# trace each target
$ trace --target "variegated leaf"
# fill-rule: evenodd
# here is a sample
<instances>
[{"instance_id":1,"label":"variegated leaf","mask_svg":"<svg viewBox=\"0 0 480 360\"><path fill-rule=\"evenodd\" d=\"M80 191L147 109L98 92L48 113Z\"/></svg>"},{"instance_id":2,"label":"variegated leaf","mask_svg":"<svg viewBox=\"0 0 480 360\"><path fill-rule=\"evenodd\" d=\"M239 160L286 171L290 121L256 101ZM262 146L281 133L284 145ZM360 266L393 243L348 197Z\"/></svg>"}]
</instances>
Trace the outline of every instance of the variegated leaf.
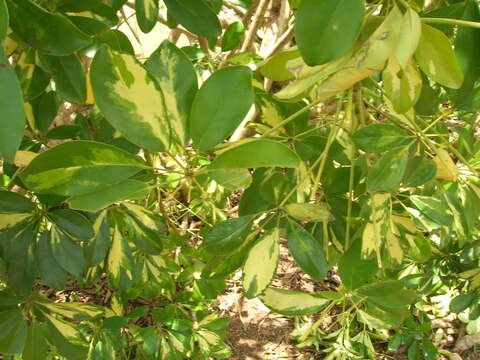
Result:
<instances>
[{"instance_id":1,"label":"variegated leaf","mask_svg":"<svg viewBox=\"0 0 480 360\"><path fill-rule=\"evenodd\" d=\"M106 118L122 135L133 143L148 150L161 152L170 147L170 127L164 103L163 95L156 82L152 77L133 56L119 53L110 50L106 47L102 47L97 53L92 63L90 76L95 99L100 110Z\"/></svg>"},{"instance_id":2,"label":"variegated leaf","mask_svg":"<svg viewBox=\"0 0 480 360\"><path fill-rule=\"evenodd\" d=\"M411 60L402 70L402 68L396 57L392 56L389 60L388 64L383 73L383 82L385 91L388 97L391 101L395 111L401 114L406 112L414 106L420 96L422 85L422 80L413 62Z\"/></svg>"},{"instance_id":3,"label":"variegated leaf","mask_svg":"<svg viewBox=\"0 0 480 360\"><path fill-rule=\"evenodd\" d=\"M279 259L279 232L276 227L260 239L253 247L250 251L244 267L244 275L243 284L247 298L252 298L261 294L269 286L275 275Z\"/></svg>"}]
</instances>

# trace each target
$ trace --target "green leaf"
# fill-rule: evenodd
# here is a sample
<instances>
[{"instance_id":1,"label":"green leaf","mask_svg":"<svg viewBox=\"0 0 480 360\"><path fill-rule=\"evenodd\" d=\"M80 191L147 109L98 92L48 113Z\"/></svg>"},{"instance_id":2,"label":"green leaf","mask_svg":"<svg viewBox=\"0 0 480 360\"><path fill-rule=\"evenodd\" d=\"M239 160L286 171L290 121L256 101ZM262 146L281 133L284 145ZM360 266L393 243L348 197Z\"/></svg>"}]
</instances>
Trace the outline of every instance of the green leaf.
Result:
<instances>
[{"instance_id":1,"label":"green leaf","mask_svg":"<svg viewBox=\"0 0 480 360\"><path fill-rule=\"evenodd\" d=\"M85 262L82 248L78 244L62 233L57 231L52 231L50 237L52 253L57 263L65 270L75 276L81 276L85 268Z\"/></svg>"},{"instance_id":2,"label":"green leaf","mask_svg":"<svg viewBox=\"0 0 480 360\"><path fill-rule=\"evenodd\" d=\"M189 120L190 132L194 145L200 150L205 151L215 146L233 133L235 129L239 126L247 114L254 100L254 96L252 84L252 74L250 68L243 66L233 66L219 70L209 77L197 93L192 107L191 116Z\"/></svg>"},{"instance_id":3,"label":"green leaf","mask_svg":"<svg viewBox=\"0 0 480 360\"><path fill-rule=\"evenodd\" d=\"M91 66L90 74L92 87L97 106L108 121L127 139L133 143L148 150L160 152L170 147L170 128L162 92L154 79L133 56L110 51L107 47L102 47L96 54Z\"/></svg>"},{"instance_id":4,"label":"green leaf","mask_svg":"<svg viewBox=\"0 0 480 360\"><path fill-rule=\"evenodd\" d=\"M184 26L188 30L197 35L209 38L217 38L221 33L221 25L217 16L211 7L203 0L163 0L168 9L169 13L174 19L178 23Z\"/></svg>"},{"instance_id":5,"label":"green leaf","mask_svg":"<svg viewBox=\"0 0 480 360\"><path fill-rule=\"evenodd\" d=\"M121 52L132 55L135 55L135 51L128 37L122 31L115 29L112 29L102 32L95 37L95 41L98 46L94 45L95 53L99 47L103 44L108 45L113 51Z\"/></svg>"},{"instance_id":6,"label":"green leaf","mask_svg":"<svg viewBox=\"0 0 480 360\"><path fill-rule=\"evenodd\" d=\"M258 296L263 293L270 284L275 276L279 260L279 229L273 229L264 235L252 248L249 253L244 266L244 271L243 286L246 292L246 298L252 298Z\"/></svg>"},{"instance_id":7,"label":"green leaf","mask_svg":"<svg viewBox=\"0 0 480 360\"><path fill-rule=\"evenodd\" d=\"M66 56L87 46L91 43L91 39L81 31L65 16L57 13L49 13L38 5L29 0L8 0L11 19L10 24L15 33L27 43L36 49L50 55L59 56Z\"/></svg>"},{"instance_id":8,"label":"green leaf","mask_svg":"<svg viewBox=\"0 0 480 360\"><path fill-rule=\"evenodd\" d=\"M291 48L293 49L288 49L275 54L264 62L265 63L259 65L259 70L262 75L272 80L277 81L285 81L293 79L295 77L293 73L288 69L287 65L290 60L296 59L300 57L300 51L296 48Z\"/></svg>"},{"instance_id":9,"label":"green leaf","mask_svg":"<svg viewBox=\"0 0 480 360\"><path fill-rule=\"evenodd\" d=\"M428 220L439 226L450 226L453 222L453 217L450 213L446 204L436 198L424 196L413 195L409 198L423 216Z\"/></svg>"},{"instance_id":10,"label":"green leaf","mask_svg":"<svg viewBox=\"0 0 480 360\"><path fill-rule=\"evenodd\" d=\"M336 59L345 54L348 50L352 48L359 34L363 19L365 8L363 0L303 0L297 12L295 23L295 37L300 51L306 63L311 66L326 63Z\"/></svg>"},{"instance_id":11,"label":"green leaf","mask_svg":"<svg viewBox=\"0 0 480 360\"><path fill-rule=\"evenodd\" d=\"M394 280L392 281L384 281L364 286L356 290L359 295L368 297L369 301L383 307L392 308L400 308L412 304L417 297L415 292L413 291L403 289L403 282L398 280Z\"/></svg>"},{"instance_id":12,"label":"green leaf","mask_svg":"<svg viewBox=\"0 0 480 360\"><path fill-rule=\"evenodd\" d=\"M71 139L79 136L82 130L80 126L76 125L61 125L53 128L47 133L46 137L47 139L56 140L60 140Z\"/></svg>"},{"instance_id":13,"label":"green leaf","mask_svg":"<svg viewBox=\"0 0 480 360\"><path fill-rule=\"evenodd\" d=\"M471 305L473 304L477 296L475 292L473 291L467 294L461 294L452 299L450 303L450 311L457 314L461 313Z\"/></svg>"},{"instance_id":14,"label":"green leaf","mask_svg":"<svg viewBox=\"0 0 480 360\"><path fill-rule=\"evenodd\" d=\"M288 290L273 288L267 288L264 295L260 296L260 300L271 310L284 315L304 315L316 313L325 307L332 299L328 296L322 296L322 293L316 294L311 294Z\"/></svg>"},{"instance_id":15,"label":"green leaf","mask_svg":"<svg viewBox=\"0 0 480 360\"><path fill-rule=\"evenodd\" d=\"M29 200L23 196L15 192L3 190L0 190L0 214L26 213L30 213L34 211L35 207L33 203Z\"/></svg>"},{"instance_id":16,"label":"green leaf","mask_svg":"<svg viewBox=\"0 0 480 360\"><path fill-rule=\"evenodd\" d=\"M56 6L56 10L63 12L82 12L90 10L93 10L101 4L103 0L84 0L80 2L76 0L53 0Z\"/></svg>"},{"instance_id":17,"label":"green leaf","mask_svg":"<svg viewBox=\"0 0 480 360\"><path fill-rule=\"evenodd\" d=\"M456 57L449 40L445 34L438 30L426 24L422 24L422 35L417 49L415 55L417 62L424 73L432 80L444 86L454 89L459 89L462 85L464 78L463 74L457 62Z\"/></svg>"},{"instance_id":18,"label":"green leaf","mask_svg":"<svg viewBox=\"0 0 480 360\"><path fill-rule=\"evenodd\" d=\"M475 83L480 77L480 66L478 66L478 60L480 57L480 46L472 46L472 44L480 44L480 29L463 26L458 26L457 35L455 41L455 52L459 65L463 72L465 80L461 88L454 92L452 97L455 104L462 109L467 109L474 110L474 101L475 93L479 91L475 89ZM480 10L478 4L475 0L469 0L466 4L462 19L467 21L480 22Z\"/></svg>"},{"instance_id":19,"label":"green leaf","mask_svg":"<svg viewBox=\"0 0 480 360\"><path fill-rule=\"evenodd\" d=\"M309 275L313 278L319 280L323 280L326 275L329 268L323 249L323 244L316 239L309 233L299 225L293 222L289 223L287 231L288 247L296 263Z\"/></svg>"},{"instance_id":20,"label":"green leaf","mask_svg":"<svg viewBox=\"0 0 480 360\"><path fill-rule=\"evenodd\" d=\"M356 145L363 151L376 153L390 150L395 147L404 146L413 140L414 136L410 134L406 131L393 125L387 124L372 124L362 128L353 134L353 139Z\"/></svg>"},{"instance_id":21,"label":"green leaf","mask_svg":"<svg viewBox=\"0 0 480 360\"><path fill-rule=\"evenodd\" d=\"M410 345L407 352L408 360L420 360L420 343L419 341L415 339Z\"/></svg>"},{"instance_id":22,"label":"green leaf","mask_svg":"<svg viewBox=\"0 0 480 360\"><path fill-rule=\"evenodd\" d=\"M244 31L244 26L242 22L238 21L230 24L226 29L222 39L221 47L223 52L232 50L238 45L239 45L243 37Z\"/></svg>"},{"instance_id":23,"label":"green leaf","mask_svg":"<svg viewBox=\"0 0 480 360\"><path fill-rule=\"evenodd\" d=\"M27 335L28 327L27 322L19 310L15 309L16 310L4 311L0 312L0 329L4 328L0 337L0 353L7 355L21 354L27 339Z\"/></svg>"},{"instance_id":24,"label":"green leaf","mask_svg":"<svg viewBox=\"0 0 480 360\"><path fill-rule=\"evenodd\" d=\"M296 154L289 148L285 145L279 142L265 139L252 139L251 141L245 142L230 148L221 153L213 162L209 168L214 169L254 168L263 167L283 167L292 168L300 166L300 160Z\"/></svg>"},{"instance_id":25,"label":"green leaf","mask_svg":"<svg viewBox=\"0 0 480 360\"><path fill-rule=\"evenodd\" d=\"M149 33L155 26L158 20L159 10L159 0L135 0L135 6L136 16L137 22L141 30L145 33Z\"/></svg>"},{"instance_id":26,"label":"green leaf","mask_svg":"<svg viewBox=\"0 0 480 360\"><path fill-rule=\"evenodd\" d=\"M386 95L391 101L395 111L400 114L407 112L415 105L419 98L422 88L422 79L414 63L412 62L407 63L403 69L397 61L395 57L391 57L386 68L383 73L383 83Z\"/></svg>"},{"instance_id":27,"label":"green leaf","mask_svg":"<svg viewBox=\"0 0 480 360\"><path fill-rule=\"evenodd\" d=\"M403 150L399 151L389 151L379 158L371 169L369 169L366 181L367 188L369 191L392 192L398 188L404 176L408 162L408 158Z\"/></svg>"},{"instance_id":28,"label":"green leaf","mask_svg":"<svg viewBox=\"0 0 480 360\"><path fill-rule=\"evenodd\" d=\"M329 221L332 217L329 210L325 204L320 204L298 203L286 204L285 208L286 212L291 216L299 220L306 221L316 221L314 222L323 221Z\"/></svg>"},{"instance_id":29,"label":"green leaf","mask_svg":"<svg viewBox=\"0 0 480 360\"><path fill-rule=\"evenodd\" d=\"M22 93L18 79L14 72L10 67L7 59L3 53L3 41L0 39L0 84L3 84L0 88L0 112L2 115L0 118L0 126L2 130L0 132L0 158L2 155L7 162L13 162L15 154L19 147L24 134L25 122L25 116Z\"/></svg>"},{"instance_id":30,"label":"green leaf","mask_svg":"<svg viewBox=\"0 0 480 360\"><path fill-rule=\"evenodd\" d=\"M12 229L13 233L11 237L9 235L9 244L4 247L4 252L3 256L7 263L7 276L9 289L13 290L13 292L22 295L30 293L36 277L36 266L33 252L34 248L35 235L31 225L26 228L19 231L16 228Z\"/></svg>"},{"instance_id":31,"label":"green leaf","mask_svg":"<svg viewBox=\"0 0 480 360\"><path fill-rule=\"evenodd\" d=\"M96 212L116 202L126 200L141 199L146 197L149 191L149 185L141 181L129 179L98 190L97 191L80 195L69 198L67 202L70 206L73 209L92 212Z\"/></svg>"},{"instance_id":32,"label":"green leaf","mask_svg":"<svg viewBox=\"0 0 480 360\"><path fill-rule=\"evenodd\" d=\"M80 104L84 104L86 100L86 75L83 67L80 61L76 55L62 56L49 56L45 55L40 57L42 62L47 70L51 74L54 81L56 90L64 100L74 103Z\"/></svg>"},{"instance_id":33,"label":"green leaf","mask_svg":"<svg viewBox=\"0 0 480 360\"><path fill-rule=\"evenodd\" d=\"M423 340L423 355L425 359L426 360L436 360L438 357L438 350L436 346L426 337L424 337Z\"/></svg>"},{"instance_id":34,"label":"green leaf","mask_svg":"<svg viewBox=\"0 0 480 360\"><path fill-rule=\"evenodd\" d=\"M203 240L203 244L208 251L214 254L225 254L234 251L242 245L252 225L252 216L242 216L244 217L230 219L219 223L212 227Z\"/></svg>"},{"instance_id":35,"label":"green leaf","mask_svg":"<svg viewBox=\"0 0 480 360\"><path fill-rule=\"evenodd\" d=\"M56 92L50 91L45 93L35 100L34 111L35 125L36 129L42 132L47 132L56 116L59 108L60 102Z\"/></svg>"},{"instance_id":36,"label":"green leaf","mask_svg":"<svg viewBox=\"0 0 480 360\"><path fill-rule=\"evenodd\" d=\"M181 145L187 143L189 138L188 133L188 127L187 123L193 102L198 89L198 83L195 70L191 62L184 52L171 43L165 39L145 63L145 67L149 72L157 81L163 93L166 111L173 131Z\"/></svg>"},{"instance_id":37,"label":"green leaf","mask_svg":"<svg viewBox=\"0 0 480 360\"><path fill-rule=\"evenodd\" d=\"M65 285L67 278L67 273L57 262L54 256L51 247L50 233L45 232L40 235L38 243L37 252L37 261L41 278L45 283L48 286L55 289L63 289Z\"/></svg>"},{"instance_id":38,"label":"green leaf","mask_svg":"<svg viewBox=\"0 0 480 360\"><path fill-rule=\"evenodd\" d=\"M43 329L43 327L37 320L33 319L28 328L27 340L22 355L22 360L45 360L48 356L48 349L49 349Z\"/></svg>"},{"instance_id":39,"label":"green leaf","mask_svg":"<svg viewBox=\"0 0 480 360\"><path fill-rule=\"evenodd\" d=\"M404 186L409 187L417 187L423 185L434 178L436 173L436 166L434 161L420 156L416 156L409 159L406 171L404 176L403 181Z\"/></svg>"},{"instance_id":40,"label":"green leaf","mask_svg":"<svg viewBox=\"0 0 480 360\"><path fill-rule=\"evenodd\" d=\"M106 144L87 141L72 141L58 145L35 157L23 171L20 176L27 187L35 192L71 196L88 193L122 181L138 173L145 165L141 158L114 147Z\"/></svg>"},{"instance_id":41,"label":"green leaf","mask_svg":"<svg viewBox=\"0 0 480 360\"><path fill-rule=\"evenodd\" d=\"M72 237L78 239L83 240L87 240L91 239L94 235L92 225L88 219L82 214L78 212L68 209L56 209L48 213L48 217L60 228L67 234Z\"/></svg>"},{"instance_id":42,"label":"green leaf","mask_svg":"<svg viewBox=\"0 0 480 360\"><path fill-rule=\"evenodd\" d=\"M0 0L0 44L3 44L4 39L6 38L8 29L9 21L9 15L7 5L5 1L6 0Z\"/></svg>"},{"instance_id":43,"label":"green leaf","mask_svg":"<svg viewBox=\"0 0 480 360\"><path fill-rule=\"evenodd\" d=\"M264 178L268 169L266 168L260 168L253 172L252 180L252 184L244 191L240 200L239 207L239 214L240 216L256 214L266 210L273 207L261 196L262 192L262 186Z\"/></svg>"},{"instance_id":44,"label":"green leaf","mask_svg":"<svg viewBox=\"0 0 480 360\"><path fill-rule=\"evenodd\" d=\"M353 244L341 257L338 266L339 275L345 287L350 290L354 290L367 283L375 276L378 268L377 263L375 259L364 259L361 253L362 247L362 243L361 239L357 239Z\"/></svg>"}]
</instances>

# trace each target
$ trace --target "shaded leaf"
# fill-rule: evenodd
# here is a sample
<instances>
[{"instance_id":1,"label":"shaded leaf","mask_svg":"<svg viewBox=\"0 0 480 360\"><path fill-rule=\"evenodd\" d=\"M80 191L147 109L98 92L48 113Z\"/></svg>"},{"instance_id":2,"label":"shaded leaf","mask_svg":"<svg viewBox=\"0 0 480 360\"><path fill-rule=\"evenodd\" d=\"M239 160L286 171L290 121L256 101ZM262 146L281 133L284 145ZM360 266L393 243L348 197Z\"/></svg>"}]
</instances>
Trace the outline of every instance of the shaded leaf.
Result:
<instances>
[{"instance_id":1,"label":"shaded leaf","mask_svg":"<svg viewBox=\"0 0 480 360\"><path fill-rule=\"evenodd\" d=\"M82 64L76 55L62 56L41 56L41 60L52 77L55 83L55 89L64 100L74 103L80 104L84 104L86 100L86 75Z\"/></svg>"},{"instance_id":2,"label":"shaded leaf","mask_svg":"<svg viewBox=\"0 0 480 360\"><path fill-rule=\"evenodd\" d=\"M69 209L56 209L48 213L48 217L60 228L67 234L72 237L78 239L83 240L87 240L91 239L94 235L92 225L87 217L80 213Z\"/></svg>"},{"instance_id":3,"label":"shaded leaf","mask_svg":"<svg viewBox=\"0 0 480 360\"><path fill-rule=\"evenodd\" d=\"M221 222L212 227L203 240L204 245L207 250L215 254L224 254L229 253L240 247L244 241L250 229L252 222L252 216L243 216L243 217L231 219Z\"/></svg>"},{"instance_id":4,"label":"shaded leaf","mask_svg":"<svg viewBox=\"0 0 480 360\"><path fill-rule=\"evenodd\" d=\"M323 248L323 244L314 238L304 229L296 223L289 223L287 231L288 247L297 264L309 275L314 279L321 280L326 276L329 266L326 260Z\"/></svg>"},{"instance_id":5,"label":"shaded leaf","mask_svg":"<svg viewBox=\"0 0 480 360\"><path fill-rule=\"evenodd\" d=\"M247 168L270 167L287 167L292 168L300 165L300 160L296 154L285 145L277 141L262 139L256 140L252 140L232 147L221 153L212 163L210 169L224 169Z\"/></svg>"},{"instance_id":6,"label":"shaded leaf","mask_svg":"<svg viewBox=\"0 0 480 360\"><path fill-rule=\"evenodd\" d=\"M153 29L156 24L158 20L159 6L159 0L135 0L135 4L136 18L140 28L144 33L149 33Z\"/></svg>"},{"instance_id":7,"label":"shaded leaf","mask_svg":"<svg viewBox=\"0 0 480 360\"><path fill-rule=\"evenodd\" d=\"M298 10L295 22L295 37L300 51L306 63L311 66L327 63L345 54L354 44L359 34L363 19L365 8L363 0L303 0Z\"/></svg>"},{"instance_id":8,"label":"shaded leaf","mask_svg":"<svg viewBox=\"0 0 480 360\"><path fill-rule=\"evenodd\" d=\"M404 146L413 140L414 136L410 134L406 131L396 126L388 124L372 124L362 128L353 134L353 139L356 145L361 149L368 152L383 152L399 146Z\"/></svg>"},{"instance_id":9,"label":"shaded leaf","mask_svg":"<svg viewBox=\"0 0 480 360\"><path fill-rule=\"evenodd\" d=\"M91 39L86 34L81 31L66 17L58 13L50 13L35 3L29 0L8 0L10 12L11 20L10 24L15 33L31 46L45 53L56 56L64 56L69 55L78 50L85 47L91 43Z\"/></svg>"},{"instance_id":10,"label":"shaded leaf","mask_svg":"<svg viewBox=\"0 0 480 360\"><path fill-rule=\"evenodd\" d=\"M198 92L193 103L191 114L189 121L190 132L194 145L200 150L205 151L215 146L232 134L246 116L250 108L253 103L254 97L252 85L252 74L250 68L243 66L234 66L221 69L208 78Z\"/></svg>"},{"instance_id":11,"label":"shaded leaf","mask_svg":"<svg viewBox=\"0 0 480 360\"><path fill-rule=\"evenodd\" d=\"M72 197L67 200L68 203L72 209L87 211L92 212L96 212L118 201L138 199L143 198L149 193L148 184L137 180L128 179L123 181L90 193L88 193Z\"/></svg>"},{"instance_id":12,"label":"shaded leaf","mask_svg":"<svg viewBox=\"0 0 480 360\"><path fill-rule=\"evenodd\" d=\"M176 22L184 26L188 30L200 36L211 38L215 38L219 36L221 32L221 26L218 18L212 8L203 0L163 0L168 9L170 15L174 18Z\"/></svg>"}]
</instances>

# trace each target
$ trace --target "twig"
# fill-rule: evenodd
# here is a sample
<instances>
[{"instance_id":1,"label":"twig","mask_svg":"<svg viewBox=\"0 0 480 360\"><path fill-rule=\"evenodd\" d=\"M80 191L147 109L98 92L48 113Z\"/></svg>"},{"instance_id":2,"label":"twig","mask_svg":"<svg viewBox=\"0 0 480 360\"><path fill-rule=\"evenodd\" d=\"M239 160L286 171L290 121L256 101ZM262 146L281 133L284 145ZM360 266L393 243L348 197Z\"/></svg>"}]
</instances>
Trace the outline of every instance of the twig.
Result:
<instances>
[{"instance_id":1,"label":"twig","mask_svg":"<svg viewBox=\"0 0 480 360\"><path fill-rule=\"evenodd\" d=\"M250 26L247 31L245 39L239 52L244 52L248 50L251 46L254 40L257 31L260 25L269 4L271 0L260 0L260 2L253 18Z\"/></svg>"},{"instance_id":2,"label":"twig","mask_svg":"<svg viewBox=\"0 0 480 360\"><path fill-rule=\"evenodd\" d=\"M231 9L241 18L245 17L246 11L239 7L232 4L227 1L228 2L224 2L224 6Z\"/></svg>"},{"instance_id":3,"label":"twig","mask_svg":"<svg viewBox=\"0 0 480 360\"><path fill-rule=\"evenodd\" d=\"M290 41L293 37L294 33L294 25L291 25L285 33L281 36L277 42L272 48L266 55L265 58L269 58L277 52L283 49Z\"/></svg>"}]
</instances>

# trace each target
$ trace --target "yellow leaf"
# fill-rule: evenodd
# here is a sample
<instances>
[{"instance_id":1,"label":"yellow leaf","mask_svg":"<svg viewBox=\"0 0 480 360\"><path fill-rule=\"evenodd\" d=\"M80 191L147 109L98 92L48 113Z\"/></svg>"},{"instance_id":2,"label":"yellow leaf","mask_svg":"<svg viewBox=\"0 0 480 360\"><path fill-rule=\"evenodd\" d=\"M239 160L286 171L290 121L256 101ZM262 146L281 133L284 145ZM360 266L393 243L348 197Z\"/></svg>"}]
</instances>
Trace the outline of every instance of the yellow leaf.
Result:
<instances>
[{"instance_id":1,"label":"yellow leaf","mask_svg":"<svg viewBox=\"0 0 480 360\"><path fill-rule=\"evenodd\" d=\"M86 78L86 90L87 88L86 103L88 105L93 105L95 102L92 87L91 85L90 72L88 72Z\"/></svg>"},{"instance_id":2,"label":"yellow leaf","mask_svg":"<svg viewBox=\"0 0 480 360\"><path fill-rule=\"evenodd\" d=\"M35 118L33 113L33 109L30 103L24 103L24 109L27 120L29 125L32 129L36 129L35 124Z\"/></svg>"},{"instance_id":3,"label":"yellow leaf","mask_svg":"<svg viewBox=\"0 0 480 360\"><path fill-rule=\"evenodd\" d=\"M448 153L445 149L437 149L437 156L433 159L437 167L437 172L435 178L450 181L456 181L459 173L458 169Z\"/></svg>"},{"instance_id":4,"label":"yellow leaf","mask_svg":"<svg viewBox=\"0 0 480 360\"><path fill-rule=\"evenodd\" d=\"M16 152L16 153L14 161L14 165L18 167L25 167L29 165L29 164L38 154L33 152L20 150Z\"/></svg>"},{"instance_id":5,"label":"yellow leaf","mask_svg":"<svg viewBox=\"0 0 480 360\"><path fill-rule=\"evenodd\" d=\"M12 227L31 216L31 214L27 213L14 213L12 214L0 214L0 230L2 230L7 229Z\"/></svg>"},{"instance_id":6,"label":"yellow leaf","mask_svg":"<svg viewBox=\"0 0 480 360\"><path fill-rule=\"evenodd\" d=\"M391 220L392 218L393 222L402 227L410 233L413 234L417 233L417 229L413 221L409 218L396 215L392 215Z\"/></svg>"}]
</instances>

